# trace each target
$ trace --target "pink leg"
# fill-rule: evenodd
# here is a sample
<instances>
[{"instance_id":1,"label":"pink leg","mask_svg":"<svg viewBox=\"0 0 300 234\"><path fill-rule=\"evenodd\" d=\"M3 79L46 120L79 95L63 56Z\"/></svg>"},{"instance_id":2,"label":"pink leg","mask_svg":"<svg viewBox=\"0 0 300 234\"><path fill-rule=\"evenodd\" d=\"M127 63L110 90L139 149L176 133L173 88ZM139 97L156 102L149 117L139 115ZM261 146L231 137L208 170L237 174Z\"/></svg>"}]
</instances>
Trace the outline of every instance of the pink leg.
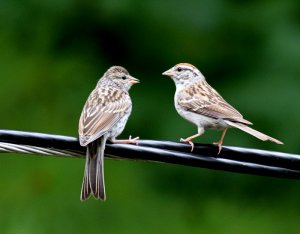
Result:
<instances>
[{"instance_id":1,"label":"pink leg","mask_svg":"<svg viewBox=\"0 0 300 234\"><path fill-rule=\"evenodd\" d=\"M214 144L218 146L218 156L220 153L222 148L223 140L225 136L227 129L227 128L223 130L221 138L218 142L212 144Z\"/></svg>"},{"instance_id":2,"label":"pink leg","mask_svg":"<svg viewBox=\"0 0 300 234\"><path fill-rule=\"evenodd\" d=\"M134 138L132 139L130 135L129 138L130 139L122 140L112 140L112 143L127 144L136 144L137 146L139 138L139 137Z\"/></svg>"},{"instance_id":3,"label":"pink leg","mask_svg":"<svg viewBox=\"0 0 300 234\"><path fill-rule=\"evenodd\" d=\"M192 141L193 139L200 136L201 134L202 136L202 133L198 133L185 139L181 138L180 141L181 142L186 142L190 144L191 146L191 153L193 151L194 147L194 143Z\"/></svg>"}]
</instances>

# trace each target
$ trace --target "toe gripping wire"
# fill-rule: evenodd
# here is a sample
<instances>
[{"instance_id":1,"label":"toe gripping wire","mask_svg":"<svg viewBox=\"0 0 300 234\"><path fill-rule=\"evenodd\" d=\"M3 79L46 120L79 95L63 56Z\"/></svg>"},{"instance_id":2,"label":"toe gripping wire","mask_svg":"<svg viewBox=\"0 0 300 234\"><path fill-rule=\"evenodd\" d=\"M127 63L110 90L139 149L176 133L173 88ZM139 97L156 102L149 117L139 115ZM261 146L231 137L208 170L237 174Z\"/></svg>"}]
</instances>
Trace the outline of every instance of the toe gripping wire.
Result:
<instances>
[{"instance_id":1,"label":"toe gripping wire","mask_svg":"<svg viewBox=\"0 0 300 234\"><path fill-rule=\"evenodd\" d=\"M270 151L237 147L223 146L220 154L218 155L218 147L213 145L205 144L195 144L193 152L190 152L190 145L186 143L182 143L167 141L143 140L139 140L138 145L118 144L112 144L108 142L105 151L105 159L129 160L158 162L218 170L232 172L289 179L300 179L300 155ZM68 136L20 131L6 130L0 130L0 153L11 153L32 154L44 156L70 157L77 158L85 158L85 148L80 146L77 138Z\"/></svg>"}]
</instances>

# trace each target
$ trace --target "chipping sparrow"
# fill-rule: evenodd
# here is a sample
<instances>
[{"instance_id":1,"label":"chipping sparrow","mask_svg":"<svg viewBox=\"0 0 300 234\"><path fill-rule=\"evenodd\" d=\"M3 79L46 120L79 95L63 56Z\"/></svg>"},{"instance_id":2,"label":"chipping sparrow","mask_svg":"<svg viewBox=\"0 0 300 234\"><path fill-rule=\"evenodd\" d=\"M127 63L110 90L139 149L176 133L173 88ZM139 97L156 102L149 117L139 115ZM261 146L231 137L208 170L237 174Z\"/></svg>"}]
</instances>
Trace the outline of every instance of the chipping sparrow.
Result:
<instances>
[{"instance_id":1,"label":"chipping sparrow","mask_svg":"<svg viewBox=\"0 0 300 234\"><path fill-rule=\"evenodd\" d=\"M162 74L172 78L176 86L175 98L174 96L175 107L178 113L184 118L198 127L198 133L185 139L181 139L181 142L188 142L192 147L192 152L194 145L192 140L204 133L205 129L212 129L223 130L221 138L216 144L218 147L218 155L221 151L222 145L225 134L228 128L234 127L250 134L263 141L269 140L278 144L283 144L283 143L273 138L255 130L249 127L252 123L244 119L242 115L222 98L221 95L206 82L205 78L199 70L191 64L185 63L179 63Z\"/></svg>"},{"instance_id":2,"label":"chipping sparrow","mask_svg":"<svg viewBox=\"0 0 300 234\"><path fill-rule=\"evenodd\" d=\"M113 66L107 70L103 76L98 82L95 89L91 93L86 102L79 121L79 137L80 145L87 147L85 170L84 175L80 199L84 202L92 193L95 198L105 200L106 200L104 178L104 150L107 139L115 143L129 143L133 144L137 143L138 137L131 140L131 136L128 140L116 140L115 138L121 134L132 111L132 103L128 92L133 84L139 83L139 80L129 75L128 71L124 68L119 66Z\"/></svg>"}]
</instances>

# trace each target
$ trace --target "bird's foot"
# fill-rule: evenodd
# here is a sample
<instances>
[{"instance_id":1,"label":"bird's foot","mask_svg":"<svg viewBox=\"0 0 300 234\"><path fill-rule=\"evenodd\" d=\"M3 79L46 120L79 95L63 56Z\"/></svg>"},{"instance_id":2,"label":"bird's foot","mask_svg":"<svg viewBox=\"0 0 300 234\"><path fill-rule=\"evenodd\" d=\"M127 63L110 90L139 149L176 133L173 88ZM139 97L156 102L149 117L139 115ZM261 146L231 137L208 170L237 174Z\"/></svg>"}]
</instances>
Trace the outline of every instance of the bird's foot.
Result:
<instances>
[{"instance_id":1,"label":"bird's foot","mask_svg":"<svg viewBox=\"0 0 300 234\"><path fill-rule=\"evenodd\" d=\"M218 146L218 156L220 154L222 147L222 143L224 142L221 141L216 142L212 143L217 146Z\"/></svg>"},{"instance_id":2,"label":"bird's foot","mask_svg":"<svg viewBox=\"0 0 300 234\"><path fill-rule=\"evenodd\" d=\"M114 140L113 143L128 144L133 144L138 145L138 141L140 138L138 137L132 138L130 134L129 139L123 140Z\"/></svg>"},{"instance_id":3,"label":"bird's foot","mask_svg":"<svg viewBox=\"0 0 300 234\"><path fill-rule=\"evenodd\" d=\"M186 138L186 139L181 138L180 141L181 142L186 142L190 144L191 146L191 152L192 152L194 148L194 144L190 138Z\"/></svg>"},{"instance_id":4,"label":"bird's foot","mask_svg":"<svg viewBox=\"0 0 300 234\"><path fill-rule=\"evenodd\" d=\"M138 140L141 138L138 137L132 138L130 134L128 141L129 144L134 144L138 145Z\"/></svg>"}]
</instances>

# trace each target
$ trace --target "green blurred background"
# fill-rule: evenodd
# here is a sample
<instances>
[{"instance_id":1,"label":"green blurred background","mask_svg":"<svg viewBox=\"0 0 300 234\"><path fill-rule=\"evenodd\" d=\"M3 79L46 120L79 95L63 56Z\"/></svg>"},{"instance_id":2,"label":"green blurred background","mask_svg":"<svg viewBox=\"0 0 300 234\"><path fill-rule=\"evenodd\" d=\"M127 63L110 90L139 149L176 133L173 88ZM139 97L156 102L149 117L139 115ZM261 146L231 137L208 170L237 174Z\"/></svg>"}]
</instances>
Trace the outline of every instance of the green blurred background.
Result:
<instances>
[{"instance_id":1,"label":"green blurred background","mask_svg":"<svg viewBox=\"0 0 300 234\"><path fill-rule=\"evenodd\" d=\"M178 62L188 62L197 66L207 78L208 82L214 87L249 120L254 123L255 128L283 141L284 146L263 142L237 130L229 130L224 145L231 145L299 153L300 85L300 1L258 1L216 0L166 1L110 0L94 1L48 0L0 0L0 97L1 107L0 128L60 134L76 136L79 116L88 95L107 68L113 65L124 65L132 75L140 79L142 83L132 88L133 112L122 137L127 138L129 134L146 139L177 140L195 133L196 128L179 117L173 106L174 83L160 74ZM215 233L299 233L300 223L300 182L169 165L145 162L105 161L108 202L104 203L91 199L81 204L79 197L84 166L84 160L63 158L45 158L37 156L2 154L0 158L0 233ZM210 143L220 138L220 132L207 131L197 142Z\"/></svg>"}]
</instances>

